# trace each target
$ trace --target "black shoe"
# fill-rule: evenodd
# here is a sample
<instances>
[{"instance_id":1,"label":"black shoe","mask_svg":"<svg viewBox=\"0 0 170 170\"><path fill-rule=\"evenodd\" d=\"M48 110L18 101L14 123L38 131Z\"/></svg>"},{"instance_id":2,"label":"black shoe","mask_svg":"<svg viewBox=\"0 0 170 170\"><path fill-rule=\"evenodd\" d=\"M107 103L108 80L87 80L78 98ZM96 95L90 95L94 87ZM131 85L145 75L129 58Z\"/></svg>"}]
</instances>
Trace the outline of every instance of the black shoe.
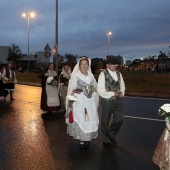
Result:
<instances>
[{"instance_id":1,"label":"black shoe","mask_svg":"<svg viewBox=\"0 0 170 170\"><path fill-rule=\"evenodd\" d=\"M52 111L49 111L45 114L52 115Z\"/></svg>"},{"instance_id":2,"label":"black shoe","mask_svg":"<svg viewBox=\"0 0 170 170\"><path fill-rule=\"evenodd\" d=\"M88 141L80 141L79 147L81 148L79 149L84 149L89 147L89 143L91 142Z\"/></svg>"},{"instance_id":3,"label":"black shoe","mask_svg":"<svg viewBox=\"0 0 170 170\"><path fill-rule=\"evenodd\" d=\"M85 144L84 141L80 141L79 145L80 149L81 149L85 148Z\"/></svg>"},{"instance_id":4,"label":"black shoe","mask_svg":"<svg viewBox=\"0 0 170 170\"><path fill-rule=\"evenodd\" d=\"M89 145L90 143L90 141L84 141L85 145Z\"/></svg>"},{"instance_id":5,"label":"black shoe","mask_svg":"<svg viewBox=\"0 0 170 170\"><path fill-rule=\"evenodd\" d=\"M110 140L115 147L117 144L116 140L114 139L116 138L110 138Z\"/></svg>"},{"instance_id":6,"label":"black shoe","mask_svg":"<svg viewBox=\"0 0 170 170\"><path fill-rule=\"evenodd\" d=\"M10 101L16 100L14 98L10 98Z\"/></svg>"},{"instance_id":7,"label":"black shoe","mask_svg":"<svg viewBox=\"0 0 170 170\"><path fill-rule=\"evenodd\" d=\"M105 147L109 147L113 145L112 144L111 142L103 142L103 144Z\"/></svg>"}]
</instances>

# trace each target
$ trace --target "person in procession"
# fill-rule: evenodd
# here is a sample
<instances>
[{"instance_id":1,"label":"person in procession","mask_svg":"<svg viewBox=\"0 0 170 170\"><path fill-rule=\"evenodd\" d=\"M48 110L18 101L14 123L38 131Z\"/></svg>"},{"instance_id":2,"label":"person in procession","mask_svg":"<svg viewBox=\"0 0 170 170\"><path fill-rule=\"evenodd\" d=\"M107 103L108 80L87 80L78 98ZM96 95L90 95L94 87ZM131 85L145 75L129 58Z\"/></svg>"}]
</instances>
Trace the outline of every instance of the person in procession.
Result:
<instances>
[{"instance_id":1,"label":"person in procession","mask_svg":"<svg viewBox=\"0 0 170 170\"><path fill-rule=\"evenodd\" d=\"M3 79L1 71L0 74L0 97L1 97L5 98L3 99L6 100L6 96L9 94L7 90L5 90L5 85Z\"/></svg>"},{"instance_id":2,"label":"person in procession","mask_svg":"<svg viewBox=\"0 0 170 170\"><path fill-rule=\"evenodd\" d=\"M117 61L113 59L108 59L106 62L106 66L107 68L102 71L99 76L98 81L97 91L100 97L101 101L102 110L101 125L102 136L103 144L106 146L116 145L116 142L115 138L119 131L123 122L123 99L122 101L125 91L125 84L123 78L121 74L117 69ZM111 124L109 125L110 120L111 116L113 118Z\"/></svg>"},{"instance_id":3,"label":"person in procession","mask_svg":"<svg viewBox=\"0 0 170 170\"><path fill-rule=\"evenodd\" d=\"M67 133L75 139L79 140L79 144L80 148L87 148L89 145L89 143L92 139L97 138L98 134L98 126L99 122L98 111L98 94L96 93L96 89L97 83L91 71L91 61L90 59L86 57L81 57L83 58L80 58L73 71L71 75L71 77L69 81L67 94L66 101L66 109L67 109L66 113ZM77 99L72 103L70 102L73 100L68 98L71 96Z\"/></svg>"},{"instance_id":4,"label":"person in procession","mask_svg":"<svg viewBox=\"0 0 170 170\"><path fill-rule=\"evenodd\" d=\"M165 118L165 124L166 126L158 142L153 154L152 160L160 169L161 170L170 170L170 104L168 103L166 104L165 104L160 107L158 112L159 116L164 116Z\"/></svg>"},{"instance_id":5,"label":"person in procession","mask_svg":"<svg viewBox=\"0 0 170 170\"><path fill-rule=\"evenodd\" d=\"M43 74L42 79L42 85L41 102L41 109L46 112L45 115L51 115L53 111L57 111L60 110L60 103L58 94L57 83L58 78L57 75L56 71L54 69L54 65L53 63L49 63L48 68L48 70Z\"/></svg>"},{"instance_id":6,"label":"person in procession","mask_svg":"<svg viewBox=\"0 0 170 170\"><path fill-rule=\"evenodd\" d=\"M66 107L66 100L68 85L69 80L71 76L71 70L70 68L66 63L62 69L62 72L60 73L59 80L59 88L58 86L59 93L61 100L61 106L65 111Z\"/></svg>"},{"instance_id":7,"label":"person in procession","mask_svg":"<svg viewBox=\"0 0 170 170\"><path fill-rule=\"evenodd\" d=\"M17 83L16 75L15 71L12 67L12 64L8 64L7 69L4 69L2 75L3 79L5 83L5 89L9 91L10 95L10 101L13 101L14 100L13 96L13 92L15 88L15 83Z\"/></svg>"}]
</instances>

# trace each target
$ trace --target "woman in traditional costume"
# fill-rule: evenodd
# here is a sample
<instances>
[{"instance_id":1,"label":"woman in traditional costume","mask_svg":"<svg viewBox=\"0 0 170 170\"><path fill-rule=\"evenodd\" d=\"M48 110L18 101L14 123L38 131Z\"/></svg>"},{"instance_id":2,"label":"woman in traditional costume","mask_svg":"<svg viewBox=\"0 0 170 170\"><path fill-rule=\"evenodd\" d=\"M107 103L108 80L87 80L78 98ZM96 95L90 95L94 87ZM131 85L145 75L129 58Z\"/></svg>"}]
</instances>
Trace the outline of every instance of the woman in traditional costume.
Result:
<instances>
[{"instance_id":1,"label":"woman in traditional costume","mask_svg":"<svg viewBox=\"0 0 170 170\"><path fill-rule=\"evenodd\" d=\"M90 141L98 136L98 126L99 122L98 111L98 102L99 97L97 93L96 94L96 89L97 83L91 71L91 60L85 57L84 57L79 60L79 61L74 68L69 81L66 103L67 112L66 113L67 133L75 139L78 139L80 142L80 147L82 148L86 148L89 144ZM73 95L77 98L77 102L75 102L71 105L70 106L70 102L67 97L71 95ZM72 114L74 115L69 115Z\"/></svg>"},{"instance_id":2,"label":"woman in traditional costume","mask_svg":"<svg viewBox=\"0 0 170 170\"><path fill-rule=\"evenodd\" d=\"M59 77L59 88L58 88L60 96L61 102L61 107L64 109L66 109L66 100L68 85L69 80L71 76L71 71L69 66L67 65L65 65L62 69L62 71Z\"/></svg>"},{"instance_id":3,"label":"woman in traditional costume","mask_svg":"<svg viewBox=\"0 0 170 170\"><path fill-rule=\"evenodd\" d=\"M57 74L55 70L54 71L54 67L53 63L49 63L47 72L42 76L42 85L41 102L41 109L46 112L48 113L46 114L52 114L53 111L57 111L60 110L60 103L58 94L57 85Z\"/></svg>"},{"instance_id":4,"label":"woman in traditional costume","mask_svg":"<svg viewBox=\"0 0 170 170\"><path fill-rule=\"evenodd\" d=\"M159 140L153 155L153 158L152 159L154 163L158 166L159 166L160 170L170 170L170 124L168 119L166 119L166 127Z\"/></svg>"},{"instance_id":5,"label":"woman in traditional costume","mask_svg":"<svg viewBox=\"0 0 170 170\"><path fill-rule=\"evenodd\" d=\"M8 95L8 91L6 90L5 89L5 85L3 79L1 71L0 74L0 97L3 96L4 97L4 101L7 95Z\"/></svg>"}]
</instances>

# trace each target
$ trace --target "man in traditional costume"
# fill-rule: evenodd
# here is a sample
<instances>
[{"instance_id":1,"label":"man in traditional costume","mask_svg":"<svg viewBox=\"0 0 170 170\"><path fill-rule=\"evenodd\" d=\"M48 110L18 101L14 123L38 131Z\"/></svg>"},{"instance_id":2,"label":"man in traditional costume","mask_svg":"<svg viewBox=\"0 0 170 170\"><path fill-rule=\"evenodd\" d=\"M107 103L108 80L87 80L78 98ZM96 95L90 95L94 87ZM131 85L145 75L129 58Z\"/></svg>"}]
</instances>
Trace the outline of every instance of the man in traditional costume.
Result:
<instances>
[{"instance_id":1,"label":"man in traditional costume","mask_svg":"<svg viewBox=\"0 0 170 170\"><path fill-rule=\"evenodd\" d=\"M3 71L2 76L5 82L5 89L9 91L10 95L10 99L11 101L14 100L13 96L13 92L15 88L14 82L15 83L17 82L16 78L16 74L14 70L13 68L12 70L12 65L10 64L8 64L7 69Z\"/></svg>"},{"instance_id":2,"label":"man in traditional costume","mask_svg":"<svg viewBox=\"0 0 170 170\"><path fill-rule=\"evenodd\" d=\"M67 130L68 134L74 138L74 139L78 139L80 142L80 148L87 148L89 145L89 143L92 139L97 138L98 134L98 126L99 122L98 111L98 95L95 91L97 84L95 79L91 71L91 60L85 57L84 57L79 60L79 61L74 68L69 81L67 96L72 95L74 95L77 99L77 101L72 104L72 108L67 97L66 104L66 110L67 108L66 116ZM70 121L70 113L74 114L73 115L73 120ZM73 112L70 112L70 108L71 110Z\"/></svg>"},{"instance_id":3,"label":"man in traditional costume","mask_svg":"<svg viewBox=\"0 0 170 170\"><path fill-rule=\"evenodd\" d=\"M98 81L97 91L100 96L102 109L101 127L103 144L106 146L116 145L116 141L115 138L120 129L121 126L123 122L123 103L122 99L124 95L125 91L125 86L123 78L120 72L116 70L117 65L117 61L113 60L107 60L106 63L107 68L101 72L99 76ZM113 116L113 120L109 127L109 124L111 116L112 114Z\"/></svg>"}]
</instances>

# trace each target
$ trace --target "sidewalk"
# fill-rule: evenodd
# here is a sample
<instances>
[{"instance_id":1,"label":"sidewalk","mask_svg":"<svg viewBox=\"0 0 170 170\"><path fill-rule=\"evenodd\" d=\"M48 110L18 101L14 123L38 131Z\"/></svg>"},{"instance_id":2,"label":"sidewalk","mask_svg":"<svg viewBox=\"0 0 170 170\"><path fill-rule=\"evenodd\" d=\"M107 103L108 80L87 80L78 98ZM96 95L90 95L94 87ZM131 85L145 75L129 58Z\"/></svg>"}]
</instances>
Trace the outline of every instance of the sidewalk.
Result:
<instances>
[{"instance_id":1,"label":"sidewalk","mask_svg":"<svg viewBox=\"0 0 170 170\"><path fill-rule=\"evenodd\" d=\"M170 99L170 94L166 93L153 93L139 92L130 92L126 91L125 94L125 96L129 96L144 97L157 98ZM41 84L32 83L24 82L17 82L17 84L27 85L32 86L36 86L41 87Z\"/></svg>"}]
</instances>

